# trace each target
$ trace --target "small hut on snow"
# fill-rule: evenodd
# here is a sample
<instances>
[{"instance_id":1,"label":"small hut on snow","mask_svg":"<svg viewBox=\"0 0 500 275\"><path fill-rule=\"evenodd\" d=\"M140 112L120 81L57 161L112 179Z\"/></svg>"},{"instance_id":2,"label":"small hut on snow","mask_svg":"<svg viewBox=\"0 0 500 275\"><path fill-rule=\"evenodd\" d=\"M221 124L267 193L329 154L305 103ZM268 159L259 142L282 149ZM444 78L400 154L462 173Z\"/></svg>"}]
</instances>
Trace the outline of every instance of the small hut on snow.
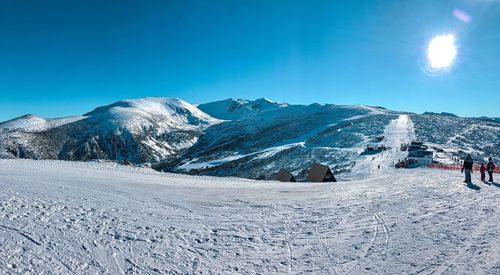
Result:
<instances>
[{"instance_id":1,"label":"small hut on snow","mask_svg":"<svg viewBox=\"0 0 500 275\"><path fill-rule=\"evenodd\" d=\"M296 182L296 180L294 176L290 173L287 171L281 168L276 176L276 180L280 181L281 182Z\"/></svg>"},{"instance_id":2,"label":"small hut on snow","mask_svg":"<svg viewBox=\"0 0 500 275\"><path fill-rule=\"evenodd\" d=\"M329 167L316 163L314 163L311 167L309 171L308 175L306 179L309 182L336 182L336 180L332 172Z\"/></svg>"}]
</instances>

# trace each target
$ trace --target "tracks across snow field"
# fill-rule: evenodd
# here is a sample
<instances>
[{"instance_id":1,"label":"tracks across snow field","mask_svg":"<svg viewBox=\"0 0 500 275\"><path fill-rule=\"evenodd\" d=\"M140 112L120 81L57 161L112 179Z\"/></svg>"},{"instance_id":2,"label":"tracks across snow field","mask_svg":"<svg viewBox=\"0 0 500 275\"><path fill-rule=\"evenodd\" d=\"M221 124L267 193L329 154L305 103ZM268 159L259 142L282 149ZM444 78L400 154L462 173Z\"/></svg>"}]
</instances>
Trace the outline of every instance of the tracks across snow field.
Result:
<instances>
[{"instance_id":1,"label":"tracks across snow field","mask_svg":"<svg viewBox=\"0 0 500 275\"><path fill-rule=\"evenodd\" d=\"M197 177L154 172L150 170L112 166L108 164L50 161L0 160L0 273L143 273L147 274L176 273L286 273L294 274L313 273L343 274L445 272L449 273L496 274L500 273L499 244L498 185L480 185L480 190L469 189L462 182L461 174L453 171L443 171L424 168L398 171L388 170L369 179L339 183L322 183L316 184L261 182L232 178Z\"/></svg>"}]
</instances>

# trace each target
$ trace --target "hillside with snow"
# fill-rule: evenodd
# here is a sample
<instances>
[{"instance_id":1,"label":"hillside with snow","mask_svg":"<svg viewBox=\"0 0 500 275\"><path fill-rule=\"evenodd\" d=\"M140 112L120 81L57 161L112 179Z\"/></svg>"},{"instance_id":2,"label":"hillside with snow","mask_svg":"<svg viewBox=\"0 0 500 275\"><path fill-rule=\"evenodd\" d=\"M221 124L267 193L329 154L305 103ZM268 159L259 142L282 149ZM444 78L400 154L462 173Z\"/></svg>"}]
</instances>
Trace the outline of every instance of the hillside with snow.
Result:
<instances>
[{"instance_id":1,"label":"hillside with snow","mask_svg":"<svg viewBox=\"0 0 500 275\"><path fill-rule=\"evenodd\" d=\"M423 115L412 115L410 116L415 125L416 138L425 142L435 148L440 149L437 155L437 159L443 159L442 163L451 157L462 158L469 152L478 161L484 160L492 156L496 162L500 162L500 123L488 120L473 118L465 118L442 115L442 114L425 114Z\"/></svg>"},{"instance_id":2,"label":"hillside with snow","mask_svg":"<svg viewBox=\"0 0 500 275\"><path fill-rule=\"evenodd\" d=\"M379 163L383 166L391 166L399 159L404 159L407 155L397 151L401 144L417 140L424 141L434 153L435 161L442 163L454 163L468 153L472 154L476 161L482 161L491 156L495 162L500 162L500 123L484 118L463 118L447 113L432 113L416 114L392 111L381 107L325 104L297 105L275 102L265 98L256 100L230 99L202 104L195 106L179 99L158 97L122 100L78 116L55 119L47 119L32 115L23 116L0 124L0 158L54 159L79 161L98 160L113 160L140 165L147 164L160 171L216 176L233 176L257 179L272 179L281 167L293 173L300 180L304 179L311 164L318 162L331 167L335 174L357 175L373 163ZM370 165L366 166L365 151L368 145L385 146L389 152L372 155ZM405 127L392 128L401 116L405 117Z\"/></svg>"},{"instance_id":3,"label":"hillside with snow","mask_svg":"<svg viewBox=\"0 0 500 275\"><path fill-rule=\"evenodd\" d=\"M476 172L472 184L465 185L460 171L445 171L428 168L396 169L394 163L408 155L399 146L415 140L424 141L439 162L450 163L470 152L477 161L490 156L499 161L500 124L489 120L430 113L419 115L360 105L292 105L264 100L228 100L197 107L179 99L163 98L142 98L117 102L75 117L48 119L29 114L0 124L0 159L0 177L0 273L165 274L245 273L388 274L500 274L498 195L500 183L480 183ZM269 181L281 167L293 173L299 181L304 179L310 166L314 161L327 165L335 172L338 183L284 183ZM149 162L154 169L119 165L116 160L147 167ZM383 151L367 152L367 145L385 147ZM257 181L242 178L262 179Z\"/></svg>"},{"instance_id":4,"label":"hillside with snow","mask_svg":"<svg viewBox=\"0 0 500 275\"><path fill-rule=\"evenodd\" d=\"M67 124L75 122L87 118L84 116L75 116L62 118L52 119L47 119L31 114L24 116L7 121L0 124L0 133L5 132L15 131L30 132L39 132L44 131Z\"/></svg>"},{"instance_id":5,"label":"hillside with snow","mask_svg":"<svg viewBox=\"0 0 500 275\"><path fill-rule=\"evenodd\" d=\"M17 160L0 160L0 273L13 274L54 273L103 274L136 274L277 273L300 274L305 273L328 274L496 274L500 273L499 184L482 184L474 173L473 186L465 186L460 173L426 168L414 169L387 169L366 179L331 183L282 183L228 178L191 176L156 172L150 169L124 167L112 163ZM405 125L403 119L392 127Z\"/></svg>"},{"instance_id":6,"label":"hillside with snow","mask_svg":"<svg viewBox=\"0 0 500 275\"><path fill-rule=\"evenodd\" d=\"M234 99L229 99L197 105L199 109L214 117L221 119L228 120L237 120L268 110L272 110L286 107L289 105L285 103L274 102L268 99L264 98L259 99L251 101L252 100L238 99Z\"/></svg>"},{"instance_id":7,"label":"hillside with snow","mask_svg":"<svg viewBox=\"0 0 500 275\"><path fill-rule=\"evenodd\" d=\"M50 120L32 116L25 116L0 124L0 156L18 158L49 159L80 160L105 159L126 160L134 163L155 162L165 159L193 145L206 127L222 122L206 114L187 102L178 99L164 98L142 98L131 100L123 100L107 106L99 107L92 111L74 119L54 119Z\"/></svg>"},{"instance_id":8,"label":"hillside with snow","mask_svg":"<svg viewBox=\"0 0 500 275\"><path fill-rule=\"evenodd\" d=\"M222 123L209 128L199 141L176 159L159 166L160 170L187 172L197 174L219 176L234 176L267 179L272 178L273 174L281 168L285 168L304 179L306 171L312 163L319 162L334 167L338 170L348 169L363 151L372 138L381 135L385 126L393 119L398 118L397 114L363 106L313 105L293 105L286 108L272 109L243 119Z\"/></svg>"}]
</instances>

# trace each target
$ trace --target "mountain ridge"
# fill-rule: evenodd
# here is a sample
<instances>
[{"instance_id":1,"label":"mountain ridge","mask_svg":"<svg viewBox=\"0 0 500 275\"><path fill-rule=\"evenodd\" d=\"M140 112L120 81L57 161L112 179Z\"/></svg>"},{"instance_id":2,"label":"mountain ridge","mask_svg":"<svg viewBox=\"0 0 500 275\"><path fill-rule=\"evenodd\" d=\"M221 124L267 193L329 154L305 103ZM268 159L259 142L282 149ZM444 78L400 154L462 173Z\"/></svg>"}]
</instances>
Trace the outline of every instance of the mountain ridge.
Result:
<instances>
[{"instance_id":1,"label":"mountain ridge","mask_svg":"<svg viewBox=\"0 0 500 275\"><path fill-rule=\"evenodd\" d=\"M278 108L285 107L289 106L289 104L281 102L275 102L271 100L265 98L261 98L254 100L240 99L230 98L228 99L220 100L203 104L198 105L198 108L203 111L210 114L214 117L221 119L227 120L231 120L240 119L246 116L252 115L266 110L270 110Z\"/></svg>"},{"instance_id":2,"label":"mountain ridge","mask_svg":"<svg viewBox=\"0 0 500 275\"><path fill-rule=\"evenodd\" d=\"M60 159L85 161L99 159L125 161L137 164L150 163L158 170L204 175L227 176L238 176L250 178L267 178L282 167L299 174L303 173L311 163L318 162L334 167L336 172L349 172L367 145L383 134L384 128L401 114L408 114L415 124L416 138L429 144L439 152L440 161L447 161L471 152L479 159L492 155L496 160L500 152L500 123L482 118L464 118L433 113L419 114L393 111L379 106L320 104L301 105L276 102L263 98L255 100L227 99L195 106L180 99L161 97L148 97L135 99L126 99L96 108L80 116L51 119L42 118L35 115L27 115L0 123L0 158Z\"/></svg>"}]
</instances>

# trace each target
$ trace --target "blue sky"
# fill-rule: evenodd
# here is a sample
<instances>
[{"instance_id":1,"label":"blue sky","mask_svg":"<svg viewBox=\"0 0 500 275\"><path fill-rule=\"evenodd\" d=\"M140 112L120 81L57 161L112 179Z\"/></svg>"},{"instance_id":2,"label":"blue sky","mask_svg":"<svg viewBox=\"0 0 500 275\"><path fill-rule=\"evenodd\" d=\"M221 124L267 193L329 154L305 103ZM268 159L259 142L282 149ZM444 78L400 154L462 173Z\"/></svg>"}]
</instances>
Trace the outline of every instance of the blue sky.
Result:
<instances>
[{"instance_id":1,"label":"blue sky","mask_svg":"<svg viewBox=\"0 0 500 275\"><path fill-rule=\"evenodd\" d=\"M42 1L0 0L0 121L32 112L45 117L57 117L84 113L98 106L108 104L120 99L153 96L179 97L192 103L202 103L231 97L253 99L262 97L293 103L323 103L380 105L394 110L450 112L465 116L500 116L500 1L488 0L435 1L431 0L379 1L231 0L203 1L50 0ZM452 66L445 71L429 74L426 69L426 47L434 36L449 33L455 35L458 54ZM453 16L455 8L465 12L473 19L467 23Z\"/></svg>"}]
</instances>

